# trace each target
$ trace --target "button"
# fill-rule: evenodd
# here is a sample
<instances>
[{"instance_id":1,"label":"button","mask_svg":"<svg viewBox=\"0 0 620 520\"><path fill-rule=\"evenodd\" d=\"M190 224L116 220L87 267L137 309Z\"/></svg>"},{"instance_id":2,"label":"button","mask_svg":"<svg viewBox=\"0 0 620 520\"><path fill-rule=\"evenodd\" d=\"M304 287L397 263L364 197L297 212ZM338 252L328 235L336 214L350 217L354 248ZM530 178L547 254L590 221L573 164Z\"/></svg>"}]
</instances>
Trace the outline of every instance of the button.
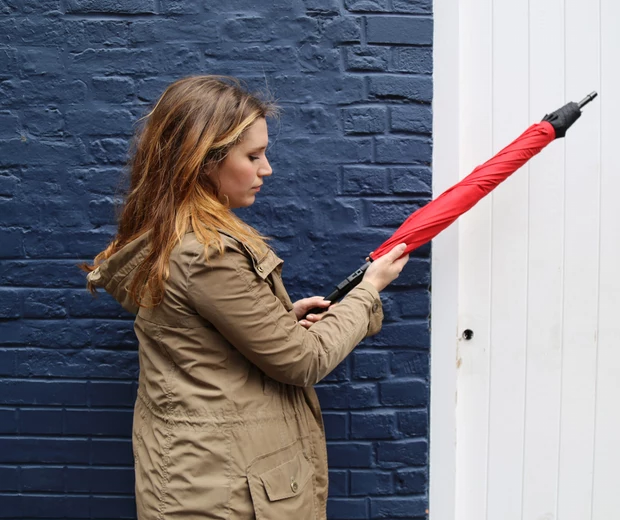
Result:
<instances>
[{"instance_id":1,"label":"button","mask_svg":"<svg viewBox=\"0 0 620 520\"><path fill-rule=\"evenodd\" d=\"M377 302L375 302L372 307L372 312L375 313L378 311L379 307L379 303Z\"/></svg>"},{"instance_id":2,"label":"button","mask_svg":"<svg viewBox=\"0 0 620 520\"><path fill-rule=\"evenodd\" d=\"M257 268L258 271L262 273L263 271L263 267L259 265Z\"/></svg>"},{"instance_id":3,"label":"button","mask_svg":"<svg viewBox=\"0 0 620 520\"><path fill-rule=\"evenodd\" d=\"M291 477L291 483L290 485L293 492L293 493L297 493L298 489L298 484L295 479L295 477Z\"/></svg>"}]
</instances>

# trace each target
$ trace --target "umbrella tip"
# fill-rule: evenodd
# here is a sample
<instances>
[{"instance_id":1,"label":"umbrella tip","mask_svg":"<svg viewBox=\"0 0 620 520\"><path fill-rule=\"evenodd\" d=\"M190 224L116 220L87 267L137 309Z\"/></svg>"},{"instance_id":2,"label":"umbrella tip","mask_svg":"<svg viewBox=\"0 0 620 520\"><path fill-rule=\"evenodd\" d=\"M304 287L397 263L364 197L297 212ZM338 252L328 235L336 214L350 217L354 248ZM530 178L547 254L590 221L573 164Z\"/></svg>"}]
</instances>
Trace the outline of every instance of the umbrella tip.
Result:
<instances>
[{"instance_id":1,"label":"umbrella tip","mask_svg":"<svg viewBox=\"0 0 620 520\"><path fill-rule=\"evenodd\" d=\"M597 97L598 93L595 91L593 91L578 103L579 108L581 109L587 104Z\"/></svg>"}]
</instances>

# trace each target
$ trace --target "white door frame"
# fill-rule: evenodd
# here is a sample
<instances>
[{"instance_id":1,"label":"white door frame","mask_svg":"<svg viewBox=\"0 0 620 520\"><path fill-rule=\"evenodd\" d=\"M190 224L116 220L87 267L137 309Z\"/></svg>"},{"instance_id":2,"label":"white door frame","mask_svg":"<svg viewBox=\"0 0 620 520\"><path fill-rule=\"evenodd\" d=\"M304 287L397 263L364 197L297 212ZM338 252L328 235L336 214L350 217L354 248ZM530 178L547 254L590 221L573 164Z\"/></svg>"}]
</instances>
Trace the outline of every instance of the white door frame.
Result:
<instances>
[{"instance_id":1,"label":"white door frame","mask_svg":"<svg viewBox=\"0 0 620 520\"><path fill-rule=\"evenodd\" d=\"M433 520L453 520L455 516L456 476L456 423L458 304L458 223L454 223L433 241L432 255L431 386L430 419L429 518ZM460 32L459 0L435 0L434 5L434 35L433 44L434 60L433 83L433 196L437 196L459 180L460 101L459 96L460 58L459 54Z\"/></svg>"}]
</instances>

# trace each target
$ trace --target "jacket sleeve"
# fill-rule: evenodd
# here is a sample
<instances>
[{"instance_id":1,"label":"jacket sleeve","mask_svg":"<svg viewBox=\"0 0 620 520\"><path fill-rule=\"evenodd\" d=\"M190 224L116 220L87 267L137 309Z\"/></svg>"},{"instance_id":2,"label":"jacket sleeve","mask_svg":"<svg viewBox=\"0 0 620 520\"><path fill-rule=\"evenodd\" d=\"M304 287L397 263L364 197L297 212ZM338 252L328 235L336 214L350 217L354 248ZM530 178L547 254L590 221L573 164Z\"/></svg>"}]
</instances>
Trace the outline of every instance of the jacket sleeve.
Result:
<instances>
[{"instance_id":1,"label":"jacket sleeve","mask_svg":"<svg viewBox=\"0 0 620 520\"><path fill-rule=\"evenodd\" d=\"M287 384L306 387L317 383L332 371L352 350L363 338L380 330L383 317L382 306L378 292L370 283L363 282L349 293L341 302L326 313L323 319L308 329L301 326L275 295L268 282L258 275L250 258L242 252L229 248L223 254L206 259L204 253L198 254L190 268L187 281L190 303L203 318L207 320L236 348L251 362L274 380Z\"/></svg>"}]
</instances>

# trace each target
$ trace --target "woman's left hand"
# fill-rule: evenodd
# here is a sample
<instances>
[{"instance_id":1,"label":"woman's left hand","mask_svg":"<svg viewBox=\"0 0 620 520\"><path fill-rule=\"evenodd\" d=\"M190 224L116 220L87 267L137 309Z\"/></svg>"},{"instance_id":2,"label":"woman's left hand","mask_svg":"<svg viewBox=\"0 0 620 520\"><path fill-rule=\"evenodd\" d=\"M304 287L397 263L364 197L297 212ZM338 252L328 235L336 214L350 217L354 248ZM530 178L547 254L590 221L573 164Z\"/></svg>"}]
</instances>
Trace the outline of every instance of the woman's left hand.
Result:
<instances>
[{"instance_id":1,"label":"woman's left hand","mask_svg":"<svg viewBox=\"0 0 620 520\"><path fill-rule=\"evenodd\" d=\"M321 320L324 314L310 314L306 317L306 313L313 308L322 308L327 309L332 303L320 296L312 296L314 297L304 298L293 303L293 309L300 325L308 329L312 324Z\"/></svg>"}]
</instances>

